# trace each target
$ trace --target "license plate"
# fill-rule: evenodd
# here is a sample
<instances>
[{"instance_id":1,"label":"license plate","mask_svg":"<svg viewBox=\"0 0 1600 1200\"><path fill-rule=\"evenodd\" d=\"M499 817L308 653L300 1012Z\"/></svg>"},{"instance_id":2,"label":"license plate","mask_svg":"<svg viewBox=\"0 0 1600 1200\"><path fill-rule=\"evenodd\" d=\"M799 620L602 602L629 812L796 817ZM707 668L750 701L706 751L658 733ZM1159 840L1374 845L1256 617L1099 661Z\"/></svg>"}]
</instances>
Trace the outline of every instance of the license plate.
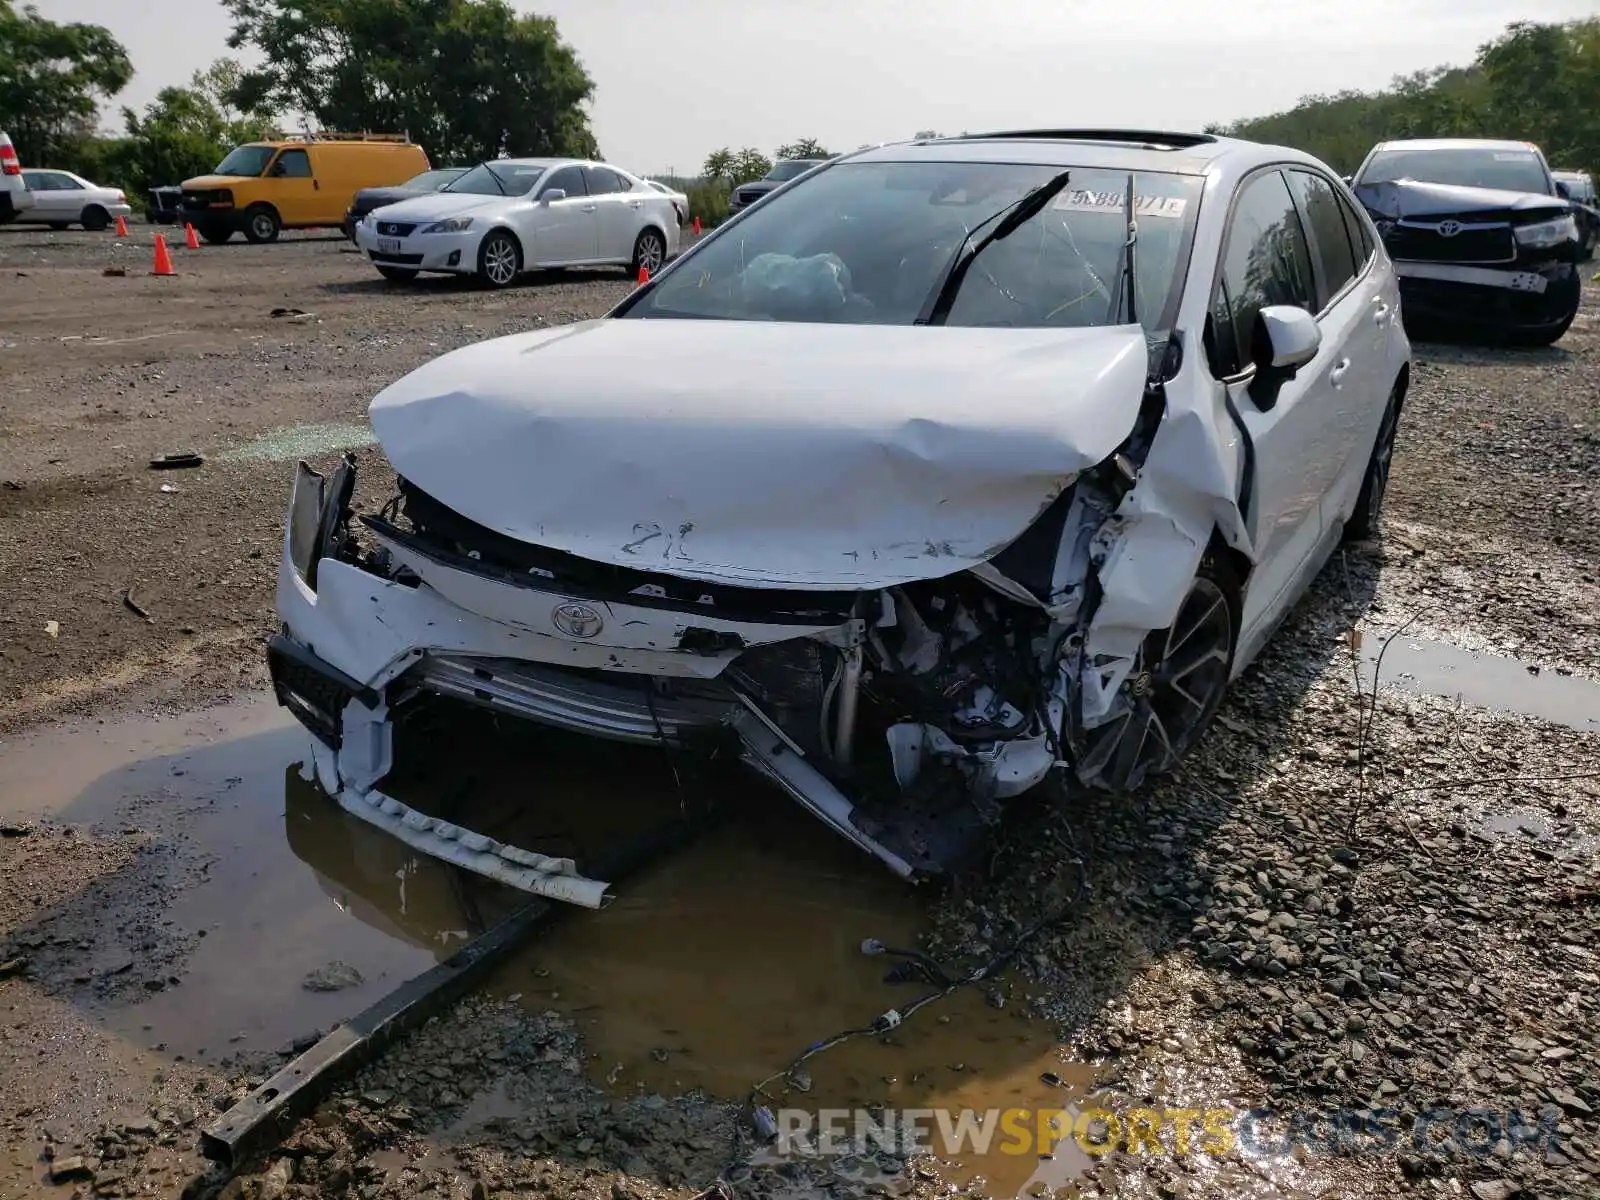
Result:
<instances>
[{"instance_id":1,"label":"license plate","mask_svg":"<svg viewBox=\"0 0 1600 1200\"><path fill-rule=\"evenodd\" d=\"M377 243L378 252L386 254L398 254L400 251L400 240L396 238L378 238Z\"/></svg>"}]
</instances>

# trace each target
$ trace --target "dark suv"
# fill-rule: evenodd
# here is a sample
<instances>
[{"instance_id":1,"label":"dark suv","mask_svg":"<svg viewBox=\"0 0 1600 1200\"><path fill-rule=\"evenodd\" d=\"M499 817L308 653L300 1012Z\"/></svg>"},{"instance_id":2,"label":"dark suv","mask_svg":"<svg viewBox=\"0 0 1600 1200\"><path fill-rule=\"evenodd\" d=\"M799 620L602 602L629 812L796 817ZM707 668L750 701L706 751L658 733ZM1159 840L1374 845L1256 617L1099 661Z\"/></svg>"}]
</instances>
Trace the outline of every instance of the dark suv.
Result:
<instances>
[{"instance_id":1,"label":"dark suv","mask_svg":"<svg viewBox=\"0 0 1600 1200\"><path fill-rule=\"evenodd\" d=\"M1525 142L1455 139L1382 142L1371 151L1350 182L1354 192L1372 216L1400 277L1403 316L1408 327L1428 325L1524 345L1548 345L1561 338L1573 321L1580 301L1581 279L1577 264L1584 250L1577 210L1557 185L1538 146Z\"/></svg>"},{"instance_id":2,"label":"dark suv","mask_svg":"<svg viewBox=\"0 0 1600 1200\"><path fill-rule=\"evenodd\" d=\"M1571 170L1554 170L1553 175L1558 186L1577 209L1577 216L1583 243L1583 258L1586 262L1594 257L1597 245L1600 241L1600 204L1592 177L1586 172Z\"/></svg>"},{"instance_id":3,"label":"dark suv","mask_svg":"<svg viewBox=\"0 0 1600 1200\"><path fill-rule=\"evenodd\" d=\"M730 216L750 206L783 184L827 160L823 159L792 159L778 161L762 179L738 185L731 192L729 203Z\"/></svg>"}]
</instances>

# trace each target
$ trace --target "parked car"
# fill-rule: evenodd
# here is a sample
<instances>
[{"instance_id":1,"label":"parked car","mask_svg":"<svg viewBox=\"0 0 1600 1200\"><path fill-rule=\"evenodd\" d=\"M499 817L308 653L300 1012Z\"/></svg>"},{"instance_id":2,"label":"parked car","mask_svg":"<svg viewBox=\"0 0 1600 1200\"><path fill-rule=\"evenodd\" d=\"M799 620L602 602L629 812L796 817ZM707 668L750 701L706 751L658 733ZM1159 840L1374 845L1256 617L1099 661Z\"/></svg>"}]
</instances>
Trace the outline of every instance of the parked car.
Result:
<instances>
[{"instance_id":1,"label":"parked car","mask_svg":"<svg viewBox=\"0 0 1600 1200\"><path fill-rule=\"evenodd\" d=\"M441 190L372 211L357 227L357 242L385 278L395 282L409 281L422 271L475 275L491 287L507 287L524 271L555 267L617 265L657 272L678 249L680 232L671 200L622 169L598 162L556 158L500 159L478 165Z\"/></svg>"},{"instance_id":2,"label":"parked car","mask_svg":"<svg viewBox=\"0 0 1600 1200\"><path fill-rule=\"evenodd\" d=\"M470 168L464 167L448 167L428 170L398 185L383 187L364 188L356 193L346 214L343 226L346 236L354 241L355 227L370 211L420 195L425 195L436 191L457 179Z\"/></svg>"},{"instance_id":3,"label":"parked car","mask_svg":"<svg viewBox=\"0 0 1600 1200\"><path fill-rule=\"evenodd\" d=\"M1467 139L1388 141L1374 147L1353 177L1353 191L1373 217L1400 276L1406 321L1410 327L1432 326L1523 345L1548 345L1558 340L1572 323L1580 302L1581 278L1576 265L1582 247L1573 204L1561 195L1539 148L1528 142Z\"/></svg>"},{"instance_id":4,"label":"parked car","mask_svg":"<svg viewBox=\"0 0 1600 1200\"><path fill-rule=\"evenodd\" d=\"M399 135L322 133L297 139L243 144L230 152L212 174L183 181L181 208L183 219L193 223L200 236L213 243L224 243L240 230L253 243L275 242L283 229L340 228L355 193L363 188L399 184L431 168L423 149Z\"/></svg>"},{"instance_id":5,"label":"parked car","mask_svg":"<svg viewBox=\"0 0 1600 1200\"><path fill-rule=\"evenodd\" d=\"M741 184L731 190L729 201L729 214L734 214L750 206L783 184L798 177L826 160L818 159L791 159L778 161L762 179Z\"/></svg>"},{"instance_id":6,"label":"parked car","mask_svg":"<svg viewBox=\"0 0 1600 1200\"><path fill-rule=\"evenodd\" d=\"M672 202L680 225L685 224L689 221L689 201L686 193L677 190L657 181L647 179L643 181L647 186L668 197Z\"/></svg>"},{"instance_id":7,"label":"parked car","mask_svg":"<svg viewBox=\"0 0 1600 1200\"><path fill-rule=\"evenodd\" d=\"M443 695L570 731L646 743L728 738L746 761L843 835L905 877L940 873L1018 796L1063 769L1070 784L1126 793L1175 766L1342 539L1375 534L1411 368L1395 273L1371 221L1325 164L1299 151L1198 134L1039 130L884 146L841 157L712 232L602 318L483 341L433 360L380 392L369 412L397 491L381 514L352 515L353 455L327 479L300 464L287 519L276 603L284 627L267 655L278 697L311 730L316 774L343 806L419 849L540 893L575 894L558 861L413 812L380 787L397 740L416 736L410 718Z\"/></svg>"},{"instance_id":8,"label":"parked car","mask_svg":"<svg viewBox=\"0 0 1600 1200\"><path fill-rule=\"evenodd\" d=\"M1582 247L1581 257L1585 261L1592 259L1600 242L1600 203L1592 177L1587 172L1568 170L1555 170L1553 176L1559 189L1573 203L1580 228Z\"/></svg>"},{"instance_id":9,"label":"parked car","mask_svg":"<svg viewBox=\"0 0 1600 1200\"><path fill-rule=\"evenodd\" d=\"M48 224L52 229L63 230L76 223L89 231L105 230L117 216L125 218L133 213L122 190L95 184L70 171L43 169L26 169L22 171L24 183L33 196L32 210L18 219L32 223Z\"/></svg>"},{"instance_id":10,"label":"parked car","mask_svg":"<svg viewBox=\"0 0 1600 1200\"><path fill-rule=\"evenodd\" d=\"M15 220L33 208L34 199L27 186L19 159L9 135L0 131L0 225Z\"/></svg>"},{"instance_id":11,"label":"parked car","mask_svg":"<svg viewBox=\"0 0 1600 1200\"><path fill-rule=\"evenodd\" d=\"M146 219L149 223L168 225L176 224L183 220L182 202L183 188L177 185L165 185L149 188L147 195Z\"/></svg>"}]
</instances>

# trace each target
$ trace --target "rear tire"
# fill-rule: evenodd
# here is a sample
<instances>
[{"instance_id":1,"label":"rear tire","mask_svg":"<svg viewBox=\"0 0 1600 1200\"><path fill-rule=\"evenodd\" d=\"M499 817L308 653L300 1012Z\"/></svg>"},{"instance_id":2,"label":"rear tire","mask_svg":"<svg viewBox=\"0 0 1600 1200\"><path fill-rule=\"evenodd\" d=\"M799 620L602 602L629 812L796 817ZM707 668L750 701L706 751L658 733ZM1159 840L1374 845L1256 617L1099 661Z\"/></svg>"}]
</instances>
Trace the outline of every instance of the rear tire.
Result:
<instances>
[{"instance_id":1,"label":"rear tire","mask_svg":"<svg viewBox=\"0 0 1600 1200\"><path fill-rule=\"evenodd\" d=\"M281 231L281 219L275 210L269 205L257 204L246 210L244 231L248 241L254 244L263 244L275 242L278 238Z\"/></svg>"},{"instance_id":2,"label":"rear tire","mask_svg":"<svg viewBox=\"0 0 1600 1200\"><path fill-rule=\"evenodd\" d=\"M477 278L486 286L497 289L510 287L521 273L523 264L521 248L516 238L509 232L503 229L494 229L487 234L480 245L477 268Z\"/></svg>"},{"instance_id":3,"label":"rear tire","mask_svg":"<svg viewBox=\"0 0 1600 1200\"><path fill-rule=\"evenodd\" d=\"M92 232L104 231L111 223L110 215L105 209L96 205L87 206L81 215L80 222L85 230Z\"/></svg>"},{"instance_id":4,"label":"rear tire","mask_svg":"<svg viewBox=\"0 0 1600 1200\"><path fill-rule=\"evenodd\" d=\"M636 241L629 271L636 278L641 269L648 270L653 277L666 263L666 241L658 230L651 228L641 232Z\"/></svg>"},{"instance_id":5,"label":"rear tire","mask_svg":"<svg viewBox=\"0 0 1600 1200\"><path fill-rule=\"evenodd\" d=\"M1382 507L1386 493L1402 402L1397 390L1391 393L1352 515L1345 523L1343 538L1346 542L1362 541L1376 536L1379 530Z\"/></svg>"},{"instance_id":6,"label":"rear tire","mask_svg":"<svg viewBox=\"0 0 1600 1200\"><path fill-rule=\"evenodd\" d=\"M400 284L410 282L416 278L419 273L417 269L384 265L378 265L377 270L384 279L392 283Z\"/></svg>"}]
</instances>

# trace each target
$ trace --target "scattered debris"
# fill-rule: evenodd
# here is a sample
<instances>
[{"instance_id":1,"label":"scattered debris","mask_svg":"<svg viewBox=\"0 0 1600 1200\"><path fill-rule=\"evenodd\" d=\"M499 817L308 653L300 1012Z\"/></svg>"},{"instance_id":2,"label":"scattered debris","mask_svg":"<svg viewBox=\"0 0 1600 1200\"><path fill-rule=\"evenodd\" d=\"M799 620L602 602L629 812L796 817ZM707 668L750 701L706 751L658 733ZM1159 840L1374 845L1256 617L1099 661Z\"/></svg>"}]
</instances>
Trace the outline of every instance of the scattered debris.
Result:
<instances>
[{"instance_id":1,"label":"scattered debris","mask_svg":"<svg viewBox=\"0 0 1600 1200\"><path fill-rule=\"evenodd\" d=\"M102 275L108 277L125 277L127 274L126 268L120 267L108 266L102 270Z\"/></svg>"},{"instance_id":2,"label":"scattered debris","mask_svg":"<svg viewBox=\"0 0 1600 1200\"><path fill-rule=\"evenodd\" d=\"M53 619L46 622L44 629L47 635L53 639L59 637L60 627L59 621Z\"/></svg>"},{"instance_id":3,"label":"scattered debris","mask_svg":"<svg viewBox=\"0 0 1600 1200\"><path fill-rule=\"evenodd\" d=\"M24 957L17 957L0 964L0 979L8 979L19 975L26 971L29 961Z\"/></svg>"},{"instance_id":4,"label":"scattered debris","mask_svg":"<svg viewBox=\"0 0 1600 1200\"><path fill-rule=\"evenodd\" d=\"M359 986L365 981L357 969L340 961L334 961L309 973L305 978L302 985L306 990L317 992L331 992Z\"/></svg>"},{"instance_id":5,"label":"scattered debris","mask_svg":"<svg viewBox=\"0 0 1600 1200\"><path fill-rule=\"evenodd\" d=\"M155 619L134 598L135 586L129 586L123 590L122 597L123 604L132 612L146 621L153 624Z\"/></svg>"},{"instance_id":6,"label":"scattered debris","mask_svg":"<svg viewBox=\"0 0 1600 1200\"><path fill-rule=\"evenodd\" d=\"M197 452L190 451L162 454L150 460L150 469L157 470L185 469L199 467L204 461L203 456Z\"/></svg>"},{"instance_id":7,"label":"scattered debris","mask_svg":"<svg viewBox=\"0 0 1600 1200\"><path fill-rule=\"evenodd\" d=\"M95 1173L88 1165L84 1157L76 1155L55 1160L50 1167L50 1182L91 1181L95 1178Z\"/></svg>"},{"instance_id":8,"label":"scattered debris","mask_svg":"<svg viewBox=\"0 0 1600 1200\"><path fill-rule=\"evenodd\" d=\"M0 825L0 837L9 838L27 837L33 833L33 827L27 824L9 823Z\"/></svg>"}]
</instances>

